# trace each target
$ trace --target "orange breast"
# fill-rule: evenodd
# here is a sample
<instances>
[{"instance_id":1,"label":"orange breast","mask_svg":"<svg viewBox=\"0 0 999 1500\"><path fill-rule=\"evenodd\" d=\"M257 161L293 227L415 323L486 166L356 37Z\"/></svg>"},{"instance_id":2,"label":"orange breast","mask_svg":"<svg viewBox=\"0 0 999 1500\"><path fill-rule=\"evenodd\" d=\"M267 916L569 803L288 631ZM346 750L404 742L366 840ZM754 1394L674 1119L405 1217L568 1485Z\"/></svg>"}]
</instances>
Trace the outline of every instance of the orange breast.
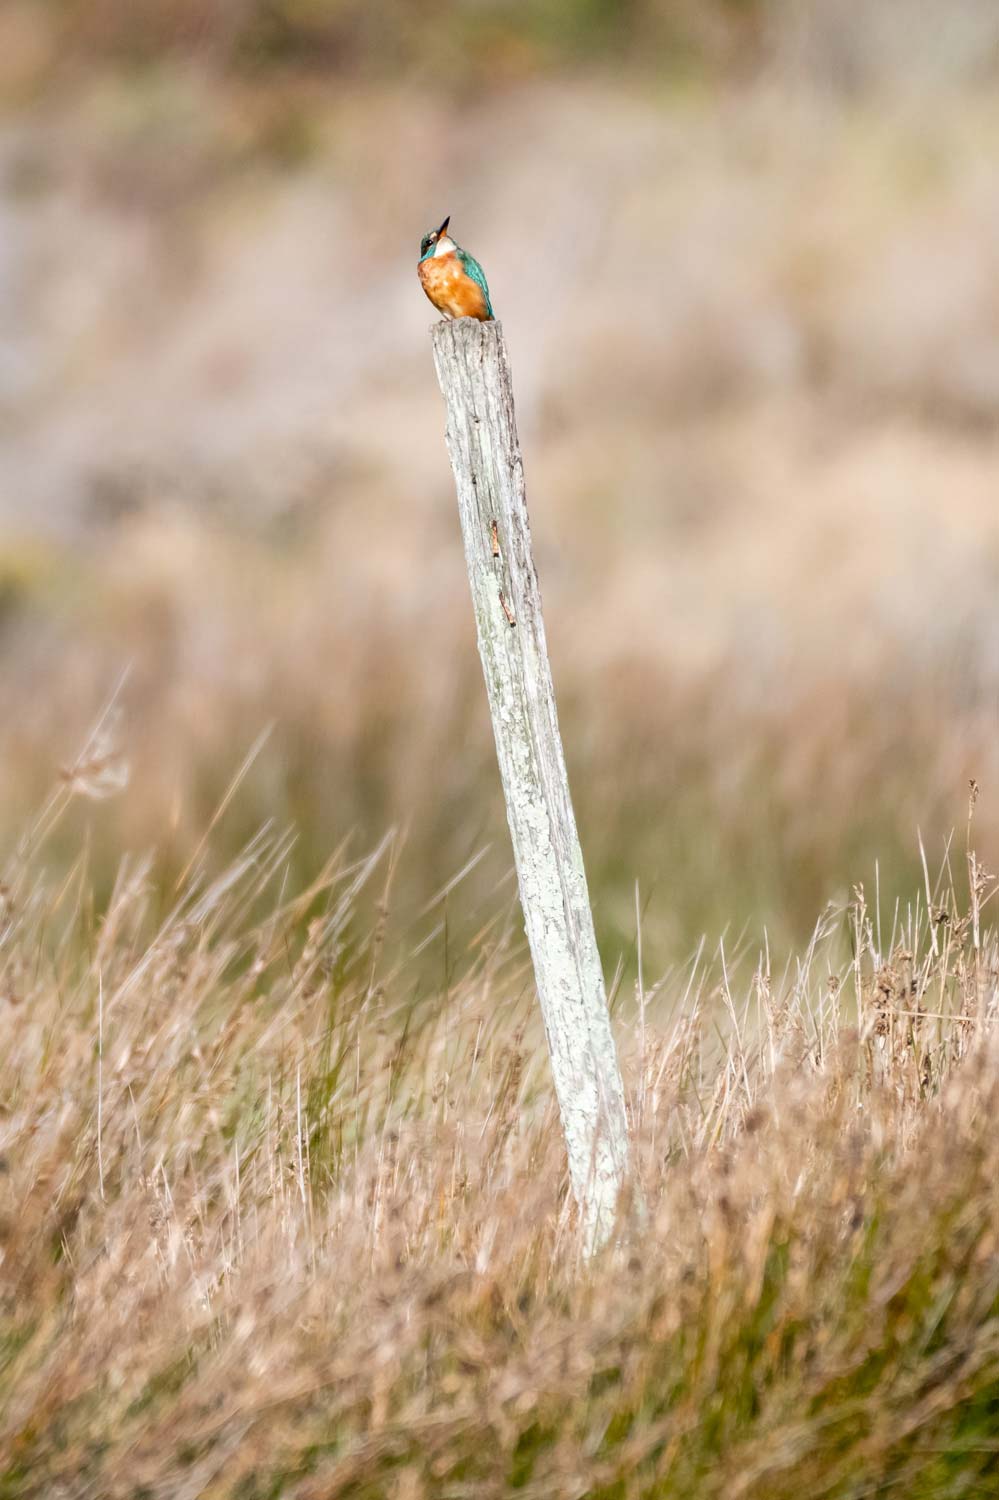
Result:
<instances>
[{"instance_id":1,"label":"orange breast","mask_svg":"<svg viewBox=\"0 0 999 1500\"><path fill-rule=\"evenodd\" d=\"M481 287L465 273L457 256L453 254L433 256L419 263L418 268L420 279L426 294L435 307L453 317L472 317L484 322L488 317L486 300Z\"/></svg>"}]
</instances>

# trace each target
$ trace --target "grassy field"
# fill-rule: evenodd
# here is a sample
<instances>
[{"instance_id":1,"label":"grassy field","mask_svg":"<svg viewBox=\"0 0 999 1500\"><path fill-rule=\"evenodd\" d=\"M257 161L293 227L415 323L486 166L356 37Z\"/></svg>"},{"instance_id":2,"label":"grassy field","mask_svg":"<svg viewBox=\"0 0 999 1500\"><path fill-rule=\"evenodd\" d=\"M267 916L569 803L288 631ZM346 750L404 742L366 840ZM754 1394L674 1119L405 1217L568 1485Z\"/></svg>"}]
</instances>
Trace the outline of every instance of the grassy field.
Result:
<instances>
[{"instance_id":1,"label":"grassy field","mask_svg":"<svg viewBox=\"0 0 999 1500\"><path fill-rule=\"evenodd\" d=\"M0 1085L0 1496L51 1497L505 1496L850 1497L898 1494L916 1500L999 1494L999 1148L996 1143L999 949L989 910L995 880L956 849L937 881L887 921L862 893L819 925L806 951L779 973L761 952L702 953L616 1005L646 1216L623 1209L618 1241L588 1266L578 1262L559 1131L529 981L510 909L475 937L457 982L420 987L394 925L392 843L356 860L341 851L306 891L288 896L288 842L264 833L214 879L192 868L164 902L139 861L124 867L104 912L96 912L85 857L57 883L46 875L46 849L72 791L63 784L31 827L2 887L4 1073ZM376 918L358 919L367 893Z\"/></svg>"},{"instance_id":2,"label":"grassy field","mask_svg":"<svg viewBox=\"0 0 999 1500\"><path fill-rule=\"evenodd\" d=\"M999 868L999 362L999 117L992 3L841 5L668 0L560 5L251 0L239 3L13 0L0 8L0 1500L458 1500L496 1496L671 1500L973 1500L999 1494L999 954L992 869ZM447 213L486 269L511 353L534 534L566 752L628 1094L644 1216L625 1203L615 1245L581 1265L548 1069L518 908L415 262L420 233Z\"/></svg>"}]
</instances>

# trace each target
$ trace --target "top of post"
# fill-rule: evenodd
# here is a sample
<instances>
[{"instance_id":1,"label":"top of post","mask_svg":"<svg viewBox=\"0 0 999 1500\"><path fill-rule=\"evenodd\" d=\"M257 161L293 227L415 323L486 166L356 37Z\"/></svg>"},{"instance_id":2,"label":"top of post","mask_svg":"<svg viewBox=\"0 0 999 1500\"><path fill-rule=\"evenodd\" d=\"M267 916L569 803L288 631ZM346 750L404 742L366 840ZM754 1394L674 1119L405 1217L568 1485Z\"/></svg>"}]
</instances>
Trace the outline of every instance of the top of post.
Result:
<instances>
[{"instance_id":1,"label":"top of post","mask_svg":"<svg viewBox=\"0 0 999 1500\"><path fill-rule=\"evenodd\" d=\"M492 389L506 390L511 401L509 361L501 322L494 320L483 321L472 318L462 318L449 321L440 321L432 325L430 330L435 364L443 393L459 388L467 390L476 388L483 382Z\"/></svg>"},{"instance_id":2,"label":"top of post","mask_svg":"<svg viewBox=\"0 0 999 1500\"><path fill-rule=\"evenodd\" d=\"M503 347L504 342L501 322L495 319L483 321L473 318L461 318L452 320L441 319L430 326L430 333L436 349L448 348L470 350L483 350Z\"/></svg>"}]
</instances>

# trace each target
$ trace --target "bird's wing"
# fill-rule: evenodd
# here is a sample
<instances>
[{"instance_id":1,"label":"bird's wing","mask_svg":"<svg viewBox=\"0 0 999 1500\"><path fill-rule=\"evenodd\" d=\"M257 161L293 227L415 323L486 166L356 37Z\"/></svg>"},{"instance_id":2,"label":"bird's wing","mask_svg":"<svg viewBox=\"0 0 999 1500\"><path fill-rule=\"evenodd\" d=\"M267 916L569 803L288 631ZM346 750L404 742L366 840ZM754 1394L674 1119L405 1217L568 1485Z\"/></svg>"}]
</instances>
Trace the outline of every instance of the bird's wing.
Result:
<instances>
[{"instance_id":1,"label":"bird's wing","mask_svg":"<svg viewBox=\"0 0 999 1500\"><path fill-rule=\"evenodd\" d=\"M467 251L461 250L459 254L463 268L468 276L480 286L484 294L489 318L494 318L489 291L484 272L478 262Z\"/></svg>"}]
</instances>

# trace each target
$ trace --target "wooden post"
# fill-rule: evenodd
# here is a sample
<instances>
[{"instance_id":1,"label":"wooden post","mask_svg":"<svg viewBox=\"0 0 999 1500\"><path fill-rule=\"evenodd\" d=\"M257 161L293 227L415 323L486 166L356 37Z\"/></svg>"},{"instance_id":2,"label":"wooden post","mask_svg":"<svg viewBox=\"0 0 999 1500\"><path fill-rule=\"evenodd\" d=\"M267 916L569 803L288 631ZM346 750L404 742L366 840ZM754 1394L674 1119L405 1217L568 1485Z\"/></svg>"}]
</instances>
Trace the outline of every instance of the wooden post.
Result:
<instances>
[{"instance_id":1,"label":"wooden post","mask_svg":"<svg viewBox=\"0 0 999 1500\"><path fill-rule=\"evenodd\" d=\"M509 366L501 324L465 319L434 324L432 335L435 364L447 411L446 439L455 481L474 611L524 915L566 1143L571 1178L587 1254L599 1246L611 1230L628 1165L628 1138L624 1097L560 737L530 533Z\"/></svg>"}]
</instances>

